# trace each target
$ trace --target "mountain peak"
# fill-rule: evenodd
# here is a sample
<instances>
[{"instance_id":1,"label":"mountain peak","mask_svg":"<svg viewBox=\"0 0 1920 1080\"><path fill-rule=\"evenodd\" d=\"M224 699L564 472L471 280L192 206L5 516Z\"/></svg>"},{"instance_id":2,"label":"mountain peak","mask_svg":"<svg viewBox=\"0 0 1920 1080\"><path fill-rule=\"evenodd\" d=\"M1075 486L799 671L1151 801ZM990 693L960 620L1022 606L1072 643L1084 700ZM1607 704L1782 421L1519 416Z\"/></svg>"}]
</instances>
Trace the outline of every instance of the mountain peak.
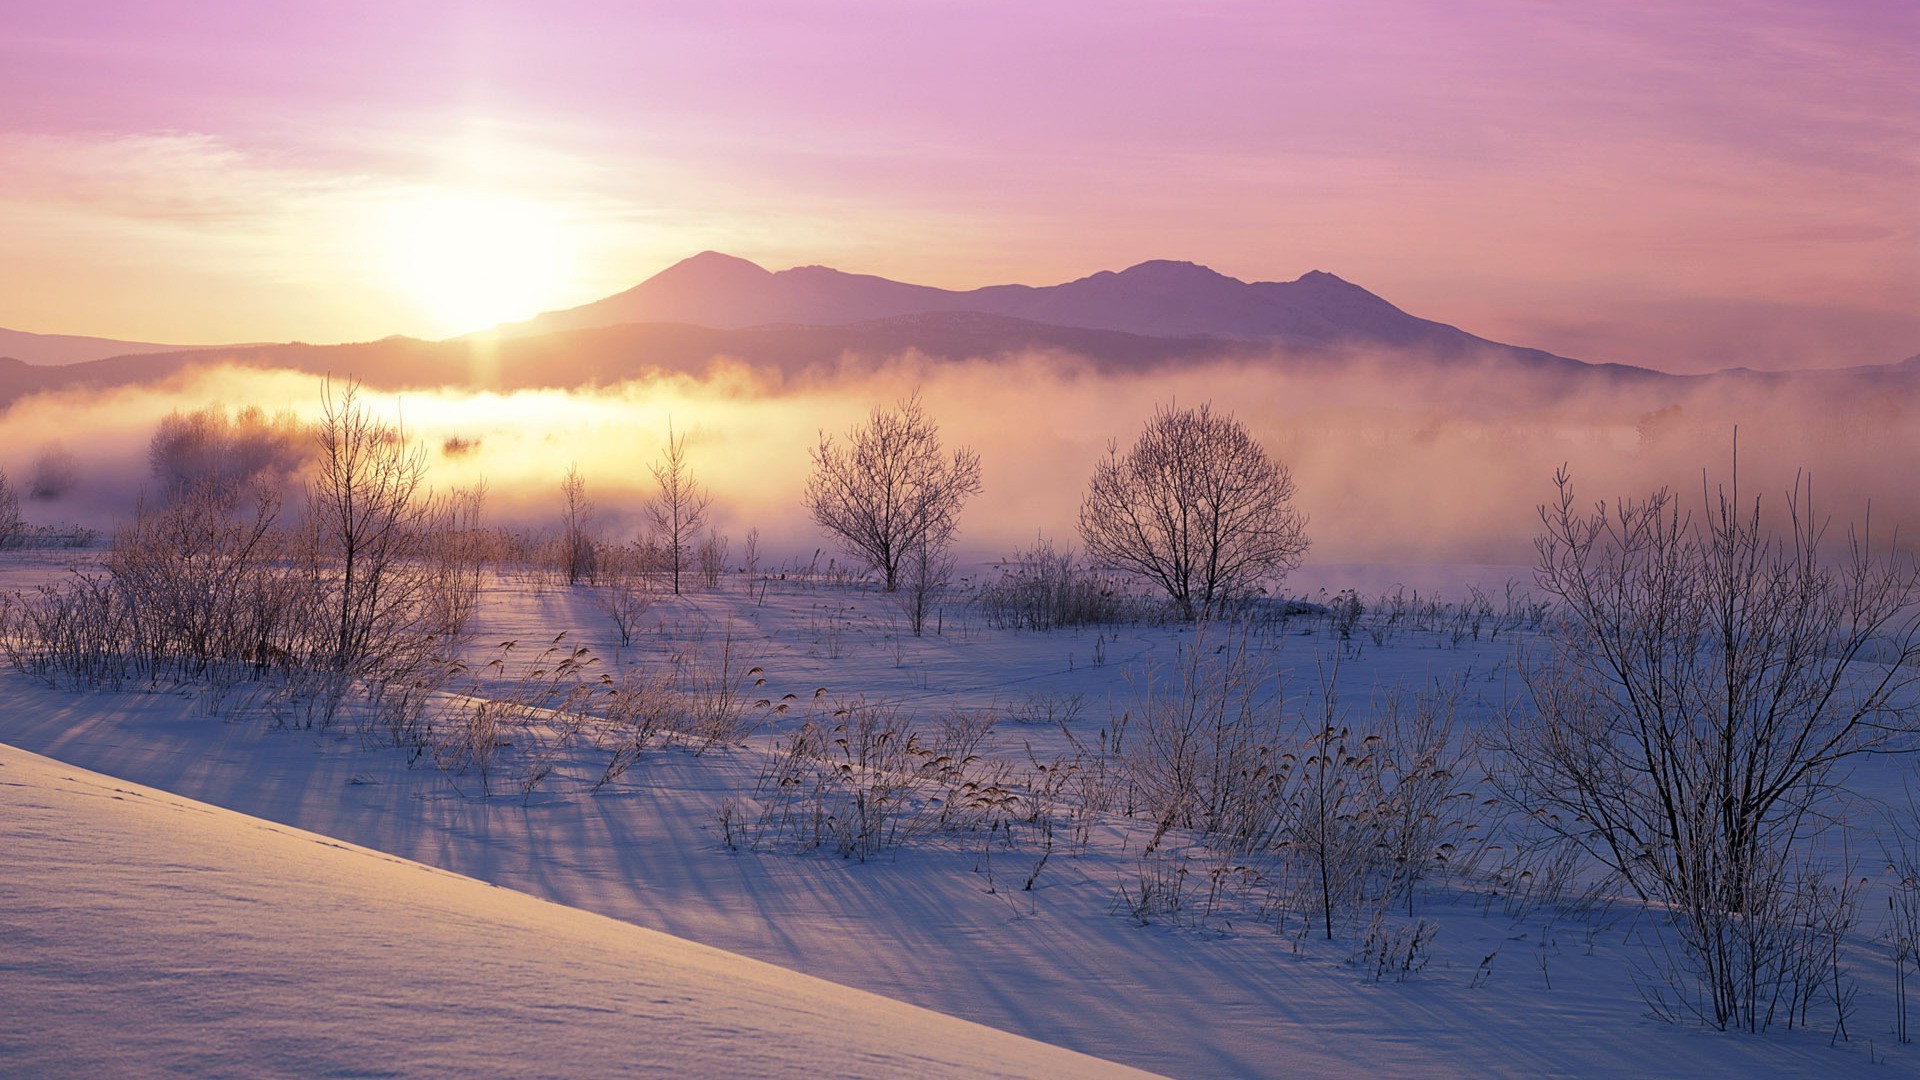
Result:
<instances>
[{"instance_id":1,"label":"mountain peak","mask_svg":"<svg viewBox=\"0 0 1920 1080\"><path fill-rule=\"evenodd\" d=\"M1142 262L1119 272L1115 277L1122 279L1154 282L1207 284L1237 281L1206 266L1188 261L1159 259Z\"/></svg>"},{"instance_id":2,"label":"mountain peak","mask_svg":"<svg viewBox=\"0 0 1920 1080\"><path fill-rule=\"evenodd\" d=\"M771 276L770 272L751 261L712 250L708 250L677 262L656 276L696 274L703 276L724 276L730 278L758 278Z\"/></svg>"}]
</instances>

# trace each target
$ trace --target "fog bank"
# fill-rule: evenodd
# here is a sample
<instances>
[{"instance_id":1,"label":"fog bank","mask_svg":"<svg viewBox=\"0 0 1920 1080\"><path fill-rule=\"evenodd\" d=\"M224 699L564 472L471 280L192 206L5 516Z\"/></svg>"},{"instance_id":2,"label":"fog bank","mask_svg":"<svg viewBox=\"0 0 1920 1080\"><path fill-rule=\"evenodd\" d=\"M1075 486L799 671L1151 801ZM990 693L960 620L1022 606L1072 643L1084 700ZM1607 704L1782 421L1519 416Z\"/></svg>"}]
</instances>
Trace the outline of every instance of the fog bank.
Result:
<instances>
[{"instance_id":1,"label":"fog bank","mask_svg":"<svg viewBox=\"0 0 1920 1080\"><path fill-rule=\"evenodd\" d=\"M1084 483L1111 439L1129 445L1156 404L1212 405L1237 417L1293 474L1314 546L1300 579L1312 580L1314 564L1528 564L1538 505L1551 497L1554 469L1567 464L1583 501L1642 495L1661 484L1674 486L1697 508L1704 469L1726 479L1738 427L1741 492L1777 503L1800 469L1814 477L1817 512L1849 523L1872 501L1876 534L1920 534L1920 489L1910 481L1920 422L1902 395L1849 394L1757 380L1611 380L1518 377L1510 367L1412 365L1400 357L1311 367L1225 360L1161 371L1109 374L1073 357L1037 354L950 364L910 356L787 380L723 361L702 375L665 374L603 388L510 392L362 390L364 402L426 446L433 484L439 490L486 481L491 521L538 530L557 524L561 476L576 463L585 477L601 530L615 540L635 536L670 421L685 438L692 470L715 496L713 523L738 543L754 527L771 557L804 559L825 545L798 501L820 432L841 433L917 389L949 445L968 444L980 451L986 491L963 514L960 547L967 560L992 560L1042 535L1071 542ZM308 375L211 365L154 386L29 396L0 416L0 465L22 490L52 450L66 455L72 481L54 497L22 499L29 522L111 528L151 483L146 450L162 418L217 403L319 416L323 381Z\"/></svg>"}]
</instances>

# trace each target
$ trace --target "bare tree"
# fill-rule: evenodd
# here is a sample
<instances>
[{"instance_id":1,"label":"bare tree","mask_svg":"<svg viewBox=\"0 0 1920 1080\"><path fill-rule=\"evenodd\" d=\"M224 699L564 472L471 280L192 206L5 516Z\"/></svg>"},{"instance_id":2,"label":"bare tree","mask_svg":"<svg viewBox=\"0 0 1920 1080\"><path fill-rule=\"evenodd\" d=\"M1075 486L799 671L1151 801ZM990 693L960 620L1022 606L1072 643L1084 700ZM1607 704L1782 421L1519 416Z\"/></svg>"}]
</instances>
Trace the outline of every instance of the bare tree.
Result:
<instances>
[{"instance_id":1,"label":"bare tree","mask_svg":"<svg viewBox=\"0 0 1920 1080\"><path fill-rule=\"evenodd\" d=\"M927 621L952 578L956 562L946 544L937 546L929 538L923 537L921 541L910 546L902 563L900 585L896 598L914 636L922 636Z\"/></svg>"},{"instance_id":2,"label":"bare tree","mask_svg":"<svg viewBox=\"0 0 1920 1080\"><path fill-rule=\"evenodd\" d=\"M920 551L929 566L938 566L957 533L957 517L966 500L982 490L978 454L965 446L944 457L935 422L928 416L915 393L892 410L876 407L865 425L849 432L844 445L823 432L812 456L815 466L803 499L818 526L839 538L845 551L881 575L887 592L897 591L906 560Z\"/></svg>"},{"instance_id":3,"label":"bare tree","mask_svg":"<svg viewBox=\"0 0 1920 1080\"><path fill-rule=\"evenodd\" d=\"M379 421L357 398L358 385L350 383L337 398L329 385L323 395L323 416L317 431L318 471L307 491L313 570L323 600L326 665L336 673L352 677L408 665L427 643L431 612L425 542L435 512L424 486L426 467L423 448L409 442L401 428Z\"/></svg>"},{"instance_id":4,"label":"bare tree","mask_svg":"<svg viewBox=\"0 0 1920 1080\"><path fill-rule=\"evenodd\" d=\"M699 575L703 586L709 589L717 589L724 577L730 552L730 538L722 533L710 532L702 538L697 550Z\"/></svg>"},{"instance_id":5,"label":"bare tree","mask_svg":"<svg viewBox=\"0 0 1920 1080\"><path fill-rule=\"evenodd\" d=\"M711 497L692 476L686 460L684 436L675 437L670 421L664 459L649 468L659 488L659 494L648 504L647 512L667 552L674 595L680 595L682 571L694 553L694 539L706 523Z\"/></svg>"},{"instance_id":6,"label":"bare tree","mask_svg":"<svg viewBox=\"0 0 1920 1080\"><path fill-rule=\"evenodd\" d=\"M78 483L78 473L73 454L59 441L45 444L35 459L28 479L27 494L31 499L52 501L62 498L71 492Z\"/></svg>"},{"instance_id":7,"label":"bare tree","mask_svg":"<svg viewBox=\"0 0 1920 1080\"><path fill-rule=\"evenodd\" d=\"M576 585L594 572L595 546L591 532L593 505L587 497L585 481L576 465L570 465L560 487L563 495L561 561L569 585Z\"/></svg>"},{"instance_id":8,"label":"bare tree","mask_svg":"<svg viewBox=\"0 0 1920 1080\"><path fill-rule=\"evenodd\" d=\"M432 623L437 633L450 640L463 637L479 606L488 547L483 515L488 487L484 479L471 487L455 489L437 502L424 549L431 572Z\"/></svg>"},{"instance_id":9,"label":"bare tree","mask_svg":"<svg viewBox=\"0 0 1920 1080\"><path fill-rule=\"evenodd\" d=\"M1579 513L1565 469L1557 473L1558 500L1542 508L1536 581L1558 606L1525 673L1533 705L1506 734L1509 793L1545 828L1568 841L1672 914L1694 991L1680 995L1717 1027L1763 1028L1779 1000L1805 991L1806 958L1787 947L1789 927L1833 914L1805 910L1833 891L1807 864L1807 844L1830 823L1845 762L1864 753L1910 748L1920 648L1920 573L1911 562L1873 552L1869 533L1849 531L1845 550L1830 560L1821 549L1826 527L1813 513L1810 483L1795 481L1779 533L1763 525L1760 500L1744 506L1736 486L1705 493L1704 522L1683 513L1670 490Z\"/></svg>"},{"instance_id":10,"label":"bare tree","mask_svg":"<svg viewBox=\"0 0 1920 1080\"><path fill-rule=\"evenodd\" d=\"M257 480L277 487L300 469L313 450L309 431L290 411L269 416L257 406L248 406L231 415L223 405L213 404L189 413L174 411L161 421L148 447L152 475L161 482L169 499L199 486L210 485L231 492L236 501L245 487Z\"/></svg>"},{"instance_id":11,"label":"bare tree","mask_svg":"<svg viewBox=\"0 0 1920 1080\"><path fill-rule=\"evenodd\" d=\"M1144 578L1165 590L1185 619L1212 617L1224 603L1265 583L1278 581L1299 564L1309 546L1305 518L1292 505L1294 485L1286 465L1275 462L1235 418L1213 414L1207 404L1196 410L1157 409L1133 447L1123 456L1115 442L1096 468L1080 512L1079 529L1089 557L1104 566Z\"/></svg>"},{"instance_id":12,"label":"bare tree","mask_svg":"<svg viewBox=\"0 0 1920 1080\"><path fill-rule=\"evenodd\" d=\"M4 470L0 470L0 549L10 549L23 545L26 535L26 525L20 509L19 496Z\"/></svg>"}]
</instances>

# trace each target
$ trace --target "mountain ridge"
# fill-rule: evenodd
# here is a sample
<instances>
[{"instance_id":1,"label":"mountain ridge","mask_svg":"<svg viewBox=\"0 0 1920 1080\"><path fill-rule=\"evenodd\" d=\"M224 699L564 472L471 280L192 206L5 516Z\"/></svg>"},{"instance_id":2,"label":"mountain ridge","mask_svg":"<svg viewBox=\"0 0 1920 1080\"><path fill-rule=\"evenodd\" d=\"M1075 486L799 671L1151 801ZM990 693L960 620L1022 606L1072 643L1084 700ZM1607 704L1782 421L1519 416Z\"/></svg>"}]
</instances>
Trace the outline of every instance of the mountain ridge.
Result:
<instances>
[{"instance_id":1,"label":"mountain ridge","mask_svg":"<svg viewBox=\"0 0 1920 1080\"><path fill-rule=\"evenodd\" d=\"M1231 363L1320 372L1367 361L1410 373L1433 370L1430 360L1415 352L1387 349L1289 348L1272 343L1209 337L1160 338L1115 331L1063 327L1004 316L962 311L903 315L836 326L770 324L725 330L685 323L633 323L523 336L478 335L433 342L404 337L336 345L290 344L124 356L62 366L38 366L0 359L0 409L35 392L106 389L159 382L191 368L218 365L358 378L371 387L396 390L447 387L502 390L608 385L665 371L701 375L723 358L786 380L828 378L914 356L918 362L942 363L1044 356L1057 363L1107 373L1149 373L1189 365ZM1573 380L1685 380L1644 369L1588 363L1510 348L1481 358L1505 372L1515 393L1530 386L1535 392Z\"/></svg>"},{"instance_id":2,"label":"mountain ridge","mask_svg":"<svg viewBox=\"0 0 1920 1080\"><path fill-rule=\"evenodd\" d=\"M121 356L162 354L209 349L246 347L235 345L206 346L128 341L81 335L44 334L0 328L0 358L7 358L38 366L61 366Z\"/></svg>"},{"instance_id":3,"label":"mountain ridge","mask_svg":"<svg viewBox=\"0 0 1920 1080\"><path fill-rule=\"evenodd\" d=\"M1194 262L1159 258L1049 286L1007 284L952 291L811 264L774 272L748 260L710 249L680 261L631 288L593 302L438 343L403 337L321 347L299 343L216 346L169 346L0 331L0 402L39 390L148 382L190 365L212 362L313 371L357 371L395 385L557 386L618 380L658 369L697 371L723 356L792 375L913 353L930 359L965 359L1033 352L1076 355L1098 369L1137 371L1174 363L1264 357L1266 363L1312 366L1373 358L1398 366L1458 367L1491 363L1536 377L1552 373L1646 380L1696 378L1629 365L1591 362L1480 338L1457 327L1411 315L1369 290L1326 270L1310 269L1292 281L1243 281ZM1863 379L1920 376L1920 357L1842 371ZM84 352L41 359L42 349L7 349L8 342L73 343ZM1816 373L1728 370L1720 378L1764 383ZM500 352L505 366L473 361L475 350Z\"/></svg>"},{"instance_id":4,"label":"mountain ridge","mask_svg":"<svg viewBox=\"0 0 1920 1080\"><path fill-rule=\"evenodd\" d=\"M1102 270L1056 286L992 285L970 290L947 290L812 264L774 272L748 260L710 250L684 259L633 287L603 299L496 328L499 333L516 336L635 323L688 323L725 330L767 325L837 326L917 314L978 312L1068 328L1117 331L1160 339L1204 337L1275 343L1299 349L1377 345L1427 348L1442 356L1516 347L1483 339L1450 325L1411 315L1363 287L1320 269L1311 270L1292 281L1245 282L1191 261L1151 259L1118 271Z\"/></svg>"}]
</instances>

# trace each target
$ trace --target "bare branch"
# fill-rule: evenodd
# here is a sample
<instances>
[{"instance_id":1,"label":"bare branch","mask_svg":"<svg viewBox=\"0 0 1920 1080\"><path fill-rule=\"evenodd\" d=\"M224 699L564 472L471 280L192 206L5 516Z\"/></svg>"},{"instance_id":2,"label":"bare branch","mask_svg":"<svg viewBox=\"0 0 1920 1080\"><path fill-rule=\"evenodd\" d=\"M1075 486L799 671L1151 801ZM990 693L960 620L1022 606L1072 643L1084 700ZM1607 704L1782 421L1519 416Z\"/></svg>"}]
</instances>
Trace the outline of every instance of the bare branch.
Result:
<instances>
[{"instance_id":1,"label":"bare branch","mask_svg":"<svg viewBox=\"0 0 1920 1080\"><path fill-rule=\"evenodd\" d=\"M1273 461L1235 418L1215 415L1204 404L1198 410L1157 409L1133 447L1123 456L1115 443L1096 468L1080 513L1080 532L1090 557L1105 567L1142 577L1165 591L1186 619L1213 617L1227 601L1279 580L1299 564L1309 545L1305 517L1292 506L1294 486L1287 466Z\"/></svg>"}]
</instances>

